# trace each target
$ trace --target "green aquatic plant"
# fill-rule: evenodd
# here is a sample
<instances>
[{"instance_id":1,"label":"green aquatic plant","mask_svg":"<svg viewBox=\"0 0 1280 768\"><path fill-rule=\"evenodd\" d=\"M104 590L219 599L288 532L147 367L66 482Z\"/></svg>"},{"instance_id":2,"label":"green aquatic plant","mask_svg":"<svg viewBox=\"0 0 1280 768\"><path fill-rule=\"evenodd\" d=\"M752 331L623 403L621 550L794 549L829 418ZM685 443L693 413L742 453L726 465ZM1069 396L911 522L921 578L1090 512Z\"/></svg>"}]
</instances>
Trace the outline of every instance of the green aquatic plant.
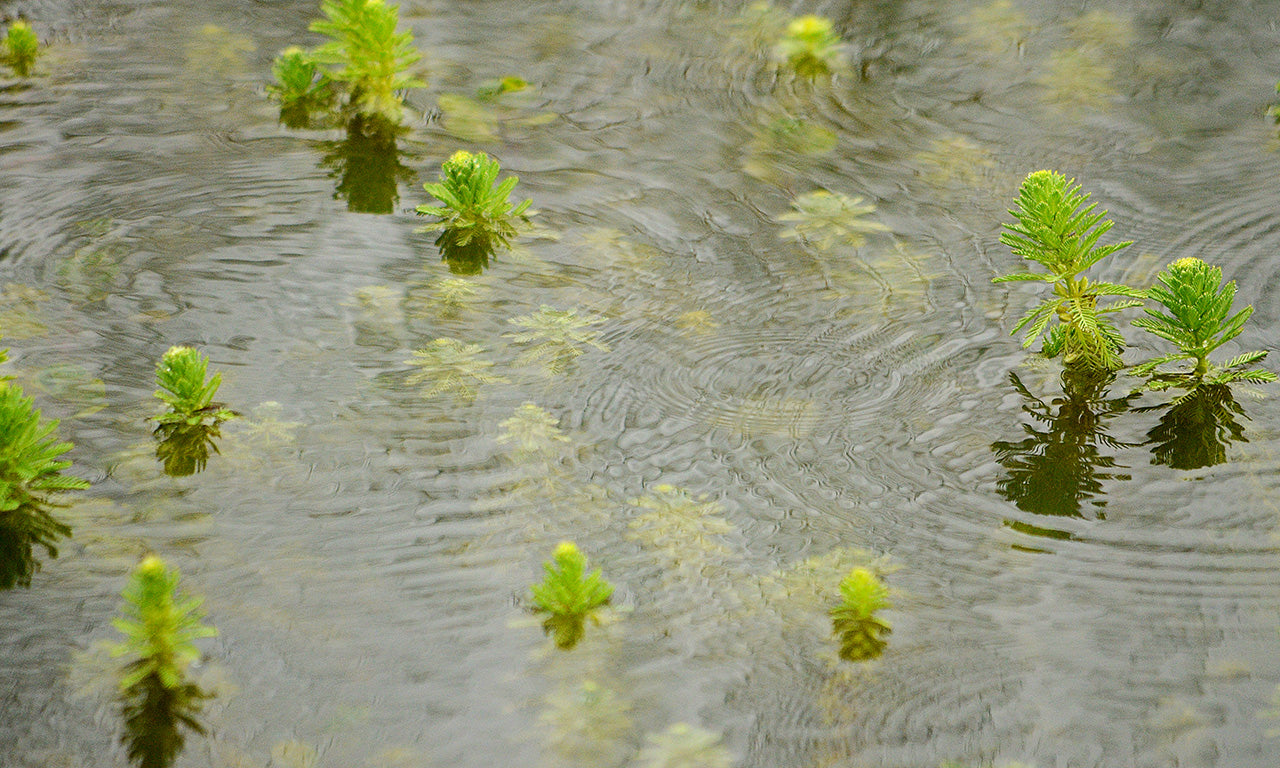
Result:
<instances>
[{"instance_id":1,"label":"green aquatic plant","mask_svg":"<svg viewBox=\"0 0 1280 768\"><path fill-rule=\"evenodd\" d=\"M215 424L237 416L236 412L225 408L224 404L212 401L221 383L221 374L217 373L207 379L208 357L193 348L182 346L175 346L168 349L156 367L157 389L153 395L168 405L168 411L152 418L161 425L172 424L200 425L210 421Z\"/></svg>"},{"instance_id":2,"label":"green aquatic plant","mask_svg":"<svg viewBox=\"0 0 1280 768\"><path fill-rule=\"evenodd\" d=\"M533 403L527 402L517 408L514 415L500 423L502 431L495 440L500 444L513 446L513 455L518 459L524 459L550 456L562 445L570 442L569 438L563 434L558 425L558 420L545 410Z\"/></svg>"},{"instance_id":3,"label":"green aquatic plant","mask_svg":"<svg viewBox=\"0 0 1280 768\"><path fill-rule=\"evenodd\" d=\"M859 247L865 244L867 233L887 231L888 227L878 222L865 220L865 216L875 211L875 205L863 202L862 197L853 197L821 190L799 195L792 203L794 211L778 216L780 221L795 222L794 226L782 231L780 237L799 240L826 251L838 246Z\"/></svg>"},{"instance_id":4,"label":"green aquatic plant","mask_svg":"<svg viewBox=\"0 0 1280 768\"><path fill-rule=\"evenodd\" d=\"M775 58L800 76L810 78L828 74L839 64L842 56L842 40L835 32L832 22L828 19L817 15L806 15L790 20L774 50Z\"/></svg>"},{"instance_id":5,"label":"green aquatic plant","mask_svg":"<svg viewBox=\"0 0 1280 768\"><path fill-rule=\"evenodd\" d=\"M293 45L281 52L273 62L272 69L276 82L266 88L280 103L281 122L291 128L301 128L309 125L315 112L329 108L335 99L333 83L328 73L316 60L313 54Z\"/></svg>"},{"instance_id":6,"label":"green aquatic plant","mask_svg":"<svg viewBox=\"0 0 1280 768\"><path fill-rule=\"evenodd\" d=\"M328 36L331 40L317 48L312 55L316 62L334 67L328 76L347 87L347 107L363 117L381 119L391 124L399 124L403 116L403 104L399 92L412 88L423 87L424 83L408 74L408 69L422 57L414 47L412 32L396 33L399 23L398 6L385 4L382 0L323 0L321 10L325 18L312 22L309 29Z\"/></svg>"},{"instance_id":7,"label":"green aquatic plant","mask_svg":"<svg viewBox=\"0 0 1280 768\"><path fill-rule=\"evenodd\" d=\"M1098 246L1099 239L1113 226L1105 211L1094 212L1097 203L1086 204L1089 194L1080 192L1080 187L1055 171L1043 170L1030 173L1021 185L1015 207L1009 211L1018 221L1007 225L999 241L1010 247L1015 255L1042 265L1048 271L1012 273L995 278L993 282L1036 281L1052 283L1054 296L1028 312L1012 329L1013 335L1026 328L1023 346L1028 347L1044 334L1043 352L1050 358L1062 354L1064 364L1103 371L1115 370L1123 366L1118 353L1124 348L1124 339L1108 316L1123 309L1141 305L1142 291L1124 285L1091 281L1082 274L1104 258L1132 244L1127 242ZM1107 305L1100 305L1100 299L1126 297Z\"/></svg>"},{"instance_id":8,"label":"green aquatic plant","mask_svg":"<svg viewBox=\"0 0 1280 768\"><path fill-rule=\"evenodd\" d=\"M516 364L542 364L552 374L564 373L580 355L584 354L588 346L603 351L609 351L609 346L599 340L600 332L590 327L603 322L605 318L587 314L579 315L577 310L557 310L543 304L537 312L509 319L508 323L527 330L519 332L510 332L503 335L514 343L532 345L517 357Z\"/></svg>"},{"instance_id":9,"label":"green aquatic plant","mask_svg":"<svg viewBox=\"0 0 1280 768\"><path fill-rule=\"evenodd\" d=\"M1146 295L1160 303L1160 308L1143 308L1148 316L1134 320L1133 324L1175 344L1179 351L1152 359L1134 367L1131 372L1136 376L1150 377L1147 387L1157 389L1179 386L1213 385L1240 382L1263 383L1277 380L1275 372L1245 368L1267 356L1267 350L1239 354L1219 366L1211 364L1208 358L1210 354L1240 334L1253 309L1251 304L1231 315L1236 289L1234 280L1224 283L1222 270L1194 257L1185 257L1172 262L1156 278L1163 284L1150 288ZM1191 370L1161 372L1159 366L1180 361L1192 362Z\"/></svg>"},{"instance_id":10,"label":"green aquatic plant","mask_svg":"<svg viewBox=\"0 0 1280 768\"><path fill-rule=\"evenodd\" d=\"M124 742L131 760L143 768L165 768L172 764L185 744L184 729L202 735L206 731L199 719L205 700L211 696L188 678L189 667L201 657L194 641L216 635L216 630L203 624L202 598L188 596L179 591L180 574L156 555L148 555L134 570L122 593L121 617L112 623L125 638L112 648L112 656L126 659L119 682L119 693L125 725Z\"/></svg>"},{"instance_id":11,"label":"green aquatic plant","mask_svg":"<svg viewBox=\"0 0 1280 768\"><path fill-rule=\"evenodd\" d=\"M627 536L669 554L674 561L685 562L692 560L690 553L724 555L730 551L721 538L734 532L734 527L724 516L722 504L705 496L695 497L687 490L664 483L653 487L647 495L630 500L630 504L644 510L629 522L629 526L635 532Z\"/></svg>"},{"instance_id":12,"label":"green aquatic plant","mask_svg":"<svg viewBox=\"0 0 1280 768\"><path fill-rule=\"evenodd\" d=\"M3 42L3 52L0 56L0 60L11 68L18 77L28 77L32 74L39 51L39 42L36 34L29 24L21 20L16 20L10 24Z\"/></svg>"},{"instance_id":13,"label":"green aquatic plant","mask_svg":"<svg viewBox=\"0 0 1280 768\"><path fill-rule=\"evenodd\" d=\"M538 719L546 729L546 743L549 750L566 764L595 768L614 768L624 765L634 749L630 743L633 725L630 715L631 703L610 689L588 679L574 685L564 686L546 697L545 706Z\"/></svg>"},{"instance_id":14,"label":"green aquatic plant","mask_svg":"<svg viewBox=\"0 0 1280 768\"><path fill-rule=\"evenodd\" d=\"M887 645L886 635L892 632L890 622L874 614L891 607L888 587L870 570L863 568L854 568L840 583L841 603L830 611L834 632L840 639L839 656L848 661L863 661L879 657Z\"/></svg>"},{"instance_id":15,"label":"green aquatic plant","mask_svg":"<svg viewBox=\"0 0 1280 768\"><path fill-rule=\"evenodd\" d=\"M439 221L425 225L420 231L441 231L436 243L447 259L451 250L472 248L490 256L499 248L509 248L511 240L517 236L522 225L528 222L530 199L513 206L509 198L518 181L517 176L510 176L498 184L499 163L484 153L472 153L460 149L442 164L442 172L437 182L424 185L424 189L441 202L439 206L423 204L415 208L418 215L439 217Z\"/></svg>"},{"instance_id":16,"label":"green aquatic plant","mask_svg":"<svg viewBox=\"0 0 1280 768\"><path fill-rule=\"evenodd\" d=\"M532 602L536 612L548 615L543 624L544 631L553 636L557 646L563 649L572 648L582 637L586 618L594 617L597 610L608 603L614 590L614 586L602 577L601 570L587 571L588 560L573 542L563 541L556 546L551 560L544 563L545 575L543 581L531 587Z\"/></svg>"},{"instance_id":17,"label":"green aquatic plant","mask_svg":"<svg viewBox=\"0 0 1280 768\"><path fill-rule=\"evenodd\" d=\"M638 764L643 768L730 768L733 763L733 755L723 744L722 735L684 723L677 723L669 726L664 732L646 735L646 743L638 755Z\"/></svg>"},{"instance_id":18,"label":"green aquatic plant","mask_svg":"<svg viewBox=\"0 0 1280 768\"><path fill-rule=\"evenodd\" d=\"M459 402L471 402L482 387L507 381L504 377L488 372L494 363L480 358L484 350L480 344L470 344L448 337L435 338L426 348L413 351L414 358L403 362L423 369L407 378L406 383L410 385L424 385L421 391L422 398L432 398L447 393L453 395Z\"/></svg>"},{"instance_id":19,"label":"green aquatic plant","mask_svg":"<svg viewBox=\"0 0 1280 768\"><path fill-rule=\"evenodd\" d=\"M70 535L71 529L52 514L53 496L68 491L88 488L89 482L63 473L72 463L59 458L73 447L70 442L59 442L56 435L57 420L43 421L31 398L25 397L21 389L10 382L0 382L0 589L30 585L31 576L40 566L33 554L33 547L40 546L50 558L57 556L56 541Z\"/></svg>"}]
</instances>

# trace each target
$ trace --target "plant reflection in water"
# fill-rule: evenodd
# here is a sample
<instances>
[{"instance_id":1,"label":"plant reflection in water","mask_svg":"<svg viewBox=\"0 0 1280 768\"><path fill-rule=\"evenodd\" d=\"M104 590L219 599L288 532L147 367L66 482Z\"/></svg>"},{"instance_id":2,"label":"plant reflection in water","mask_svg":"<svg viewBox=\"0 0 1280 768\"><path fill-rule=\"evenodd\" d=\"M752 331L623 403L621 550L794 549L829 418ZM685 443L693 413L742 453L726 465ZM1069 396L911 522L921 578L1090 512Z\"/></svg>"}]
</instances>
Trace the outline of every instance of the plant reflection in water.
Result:
<instances>
[{"instance_id":1,"label":"plant reflection in water","mask_svg":"<svg viewBox=\"0 0 1280 768\"><path fill-rule=\"evenodd\" d=\"M1201 384L1167 404L1134 410L1139 411L1164 410L1159 423L1147 433L1148 443L1152 448L1153 464L1165 465L1177 469L1195 469L1217 465L1226 461L1226 449L1233 441L1248 442L1243 435L1244 428L1236 418L1248 420L1243 408L1236 400L1229 386L1224 384Z\"/></svg>"},{"instance_id":2,"label":"plant reflection in water","mask_svg":"<svg viewBox=\"0 0 1280 768\"><path fill-rule=\"evenodd\" d=\"M348 210L357 213L386 214L393 212L399 199L398 183L413 181L414 172L401 162L402 153L397 144L397 139L404 129L383 119L358 115L347 123L345 140L328 142L320 166L330 170L330 177L337 179L334 197L346 200Z\"/></svg>"}]
</instances>

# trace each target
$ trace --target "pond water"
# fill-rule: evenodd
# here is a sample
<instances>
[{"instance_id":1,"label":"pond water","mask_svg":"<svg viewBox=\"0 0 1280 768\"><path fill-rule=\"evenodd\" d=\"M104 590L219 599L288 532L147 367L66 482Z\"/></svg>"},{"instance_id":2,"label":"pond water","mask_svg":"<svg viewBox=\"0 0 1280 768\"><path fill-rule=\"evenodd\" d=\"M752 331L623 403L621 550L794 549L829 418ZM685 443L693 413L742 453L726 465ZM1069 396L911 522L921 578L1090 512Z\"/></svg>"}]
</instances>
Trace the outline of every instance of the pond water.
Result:
<instances>
[{"instance_id":1,"label":"pond water","mask_svg":"<svg viewBox=\"0 0 1280 768\"><path fill-rule=\"evenodd\" d=\"M404 2L428 87L408 93L409 129L393 147L360 148L336 131L286 129L265 92L273 56L288 45L315 45L313 1L3 2L4 17L26 16L49 45L39 78L0 81L0 324L12 374L75 445L73 471L94 482L60 513L76 532L25 588L0 594L0 765L127 765L101 655L128 571L150 550L178 566L221 634L202 643L210 735L190 738L179 766L521 766L724 765L715 748L686 763L656 762L653 737L679 722L721 736L735 766L1266 766L1280 763L1271 699L1280 680L1280 401L1236 387L1229 401L1207 404L1219 427L1185 436L1163 393L1128 397L1133 380L1064 390L1058 368L1023 351L1008 329L1041 295L990 279L1020 266L998 238L1022 177L1044 167L1075 177L1136 245L1112 257L1098 276L1146 287L1169 260L1193 255L1219 265L1256 312L1228 352L1275 348L1280 328L1280 141L1266 113L1280 75L1280 2L1043 2L1004 0L777 4L775 15L825 14L847 43L847 66L813 83L779 73L758 33L769 14L732 1ZM460 147L492 153L533 203L538 231L480 271L444 264L414 212L444 160ZM225 378L218 396L245 416L226 425L202 473L166 476L151 435L155 362L174 343L198 346ZM561 539L573 539L617 587L611 618L571 651L557 651L529 612L528 589ZM876 561L894 592L889 650L863 665L838 660L827 613L850 566ZM863 246L784 237L796 197L822 188L875 204ZM481 345L477 361L437 387L408 361L439 337ZM512 336L541 309L576 312L579 334L544 346ZM514 74L531 87L494 103L472 97L485 82ZM1132 361L1157 351L1124 321Z\"/></svg>"}]
</instances>

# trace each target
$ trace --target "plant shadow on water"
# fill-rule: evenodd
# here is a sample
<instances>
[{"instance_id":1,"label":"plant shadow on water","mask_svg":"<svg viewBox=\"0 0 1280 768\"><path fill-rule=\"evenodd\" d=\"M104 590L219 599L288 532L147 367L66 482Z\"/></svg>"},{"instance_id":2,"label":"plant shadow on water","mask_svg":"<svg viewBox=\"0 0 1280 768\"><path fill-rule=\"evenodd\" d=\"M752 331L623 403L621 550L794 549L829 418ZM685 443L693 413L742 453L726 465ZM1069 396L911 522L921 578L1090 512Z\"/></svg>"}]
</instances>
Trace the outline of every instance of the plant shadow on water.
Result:
<instances>
[{"instance_id":1,"label":"plant shadow on water","mask_svg":"<svg viewBox=\"0 0 1280 768\"><path fill-rule=\"evenodd\" d=\"M992 444L997 460L1007 471L997 485L999 494L1026 512L1064 517L1087 517L1081 506L1088 501L1094 509L1093 517L1103 520L1102 480L1129 480L1128 475L1108 471L1117 466L1114 457L1103 453L1103 449L1121 449L1134 446L1114 439L1106 432L1107 421L1129 409L1136 392L1120 397L1108 397L1108 387L1114 382L1114 374L1069 367L1061 375L1062 395L1047 401L1033 395L1014 372L1010 372L1010 380L1015 390L1025 401L1021 409L1037 423L1023 425L1028 437L1018 441L998 441ZM1009 528L1062 539L1066 535L1007 520Z\"/></svg>"},{"instance_id":2,"label":"plant shadow on water","mask_svg":"<svg viewBox=\"0 0 1280 768\"><path fill-rule=\"evenodd\" d=\"M1234 441L1249 442L1243 435L1244 428L1236 418L1248 419L1243 408L1235 399L1230 387L1225 384L1201 384L1167 404L1135 409L1135 412L1163 411L1159 423L1147 433L1153 456L1152 463L1178 469L1195 469L1217 465L1226 462L1226 448Z\"/></svg>"},{"instance_id":3,"label":"plant shadow on water","mask_svg":"<svg viewBox=\"0 0 1280 768\"><path fill-rule=\"evenodd\" d=\"M343 140L327 142L320 167L330 169L330 177L337 179L335 197L346 200L348 210L355 213L387 214L393 212L399 199L398 183L412 181L415 175L412 169L400 162L403 154L397 143L398 136L406 130L381 118L356 115L346 124L346 136Z\"/></svg>"}]
</instances>

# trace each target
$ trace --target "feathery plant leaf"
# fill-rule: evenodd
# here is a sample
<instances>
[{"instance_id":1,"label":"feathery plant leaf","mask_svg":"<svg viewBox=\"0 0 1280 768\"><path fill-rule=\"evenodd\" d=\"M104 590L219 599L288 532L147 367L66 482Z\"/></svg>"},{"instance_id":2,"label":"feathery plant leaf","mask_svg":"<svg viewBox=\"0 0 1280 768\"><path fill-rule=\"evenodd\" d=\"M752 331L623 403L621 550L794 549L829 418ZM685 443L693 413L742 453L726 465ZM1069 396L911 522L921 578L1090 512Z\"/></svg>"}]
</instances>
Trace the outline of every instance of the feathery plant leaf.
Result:
<instances>
[{"instance_id":1,"label":"feathery plant leaf","mask_svg":"<svg viewBox=\"0 0 1280 768\"><path fill-rule=\"evenodd\" d=\"M424 185L424 189L440 201L442 206L421 205L416 208L417 214L438 217L439 221L425 225L419 231L442 230L436 242L442 249L461 248L474 244L489 253L510 247L510 241L519 234L520 225L528 223L530 199L514 205L509 200L518 179L513 175L494 187L500 168L499 163L482 152L474 154L461 149L442 164L442 172L437 182Z\"/></svg>"},{"instance_id":2,"label":"feathery plant leaf","mask_svg":"<svg viewBox=\"0 0 1280 768\"><path fill-rule=\"evenodd\" d=\"M839 654L844 660L861 661L878 657L888 644L884 636L891 633L891 626L888 621L875 615L876 611L891 608L888 587L870 570L863 568L854 568L839 584L842 602L830 611L834 630L840 640Z\"/></svg>"},{"instance_id":3,"label":"feathery plant leaf","mask_svg":"<svg viewBox=\"0 0 1280 768\"><path fill-rule=\"evenodd\" d=\"M49 557L57 557L56 541L70 535L71 529L51 514L51 495L68 491L88 488L90 483L80 478L61 474L72 462L59 458L73 447L70 442L59 442L56 435L57 420L42 422L41 413L15 384L0 381L0 589L29 585L32 573L40 567L32 552L34 546L41 546Z\"/></svg>"},{"instance_id":4,"label":"feathery plant leaf","mask_svg":"<svg viewBox=\"0 0 1280 768\"><path fill-rule=\"evenodd\" d=\"M426 348L413 351L414 358L403 362L421 369L407 378L406 383L410 385L424 385L421 393L424 398L431 398L450 392L458 402L470 402L484 386L507 381L504 377L488 372L494 363L480 358L484 350L480 344L470 344L448 337L435 338Z\"/></svg>"},{"instance_id":5,"label":"feathery plant leaf","mask_svg":"<svg viewBox=\"0 0 1280 768\"><path fill-rule=\"evenodd\" d=\"M9 26L0 59L11 68L18 77L27 77L31 75L39 52L39 43L37 35L27 23L21 20L16 20Z\"/></svg>"},{"instance_id":6,"label":"feathery plant leaf","mask_svg":"<svg viewBox=\"0 0 1280 768\"><path fill-rule=\"evenodd\" d=\"M587 559L572 541L563 541L555 548L552 559L544 564L545 576L543 581L530 587L535 612L549 614L543 629L554 635L557 645L562 648L570 648L581 638L585 621L598 608L608 603L615 588L602 577L600 569L587 573Z\"/></svg>"},{"instance_id":7,"label":"feathery plant leaf","mask_svg":"<svg viewBox=\"0 0 1280 768\"><path fill-rule=\"evenodd\" d=\"M1232 315L1231 310L1236 291L1234 280L1224 283L1222 270L1192 256L1173 261L1156 277L1161 284L1150 289L1147 294L1161 304L1159 308L1143 308L1148 317L1134 319L1133 324L1173 343L1180 351L1147 361L1132 370L1135 375L1153 378L1146 386L1156 389L1203 384L1225 384L1237 381L1261 382L1276 381L1276 374L1261 370L1241 370L1246 366L1264 358L1267 351L1249 352L1236 356L1219 368L1208 361L1209 354L1239 335L1254 308L1249 305ZM1183 360L1194 362L1191 370L1161 372L1159 366Z\"/></svg>"},{"instance_id":8,"label":"feathery plant leaf","mask_svg":"<svg viewBox=\"0 0 1280 768\"><path fill-rule=\"evenodd\" d=\"M867 233L887 231L888 227L878 222L866 220L865 216L875 211L875 206L859 197L853 197L822 190L799 195L792 203L794 211L778 216L779 221L795 222L794 226L782 231L780 237L811 243L821 250L829 250L838 245L843 245L855 248L865 245Z\"/></svg>"},{"instance_id":9,"label":"feathery plant leaf","mask_svg":"<svg viewBox=\"0 0 1280 768\"><path fill-rule=\"evenodd\" d=\"M193 348L175 345L167 351L157 365L156 372L157 389L153 395L169 406L169 410L153 418L161 425L179 423L194 425L200 424L209 419L216 423L235 417L236 413L213 401L221 382L221 373L215 374L206 381L208 358Z\"/></svg>"},{"instance_id":10,"label":"feathery plant leaf","mask_svg":"<svg viewBox=\"0 0 1280 768\"><path fill-rule=\"evenodd\" d=\"M412 32L397 33L399 6L385 4L382 0L323 0L321 10L325 18L312 22L309 29L328 36L331 40L313 51L316 62L337 67L329 73L333 80L347 84L349 106L362 116L380 118L394 125L400 123L403 116L403 104L398 92L425 84L407 74L409 67L420 59L422 55L414 48Z\"/></svg>"},{"instance_id":11,"label":"feathery plant leaf","mask_svg":"<svg viewBox=\"0 0 1280 768\"><path fill-rule=\"evenodd\" d=\"M330 106L334 99L333 82L327 71L320 66L313 55L294 45L282 51L273 62L272 71L277 83L266 88L280 103L282 119L291 127L305 127L312 112Z\"/></svg>"},{"instance_id":12,"label":"feathery plant leaf","mask_svg":"<svg viewBox=\"0 0 1280 768\"><path fill-rule=\"evenodd\" d=\"M1135 301L1120 301L1100 306L1100 297L1144 298L1143 291L1112 283L1092 283L1082 274L1102 259L1132 244L1128 242L1098 246L1099 239L1113 226L1105 211L1095 212L1096 204L1086 204L1089 196L1072 181L1053 171L1043 170L1030 173L1023 182L1014 208L1009 211L1018 221L1007 225L1000 239L1017 256L1042 265L1046 272L1019 272L997 277L992 282L1041 281L1053 283L1053 297L1029 312L1013 327L1013 335L1026 328L1024 348L1043 337L1042 352L1051 357L1062 353L1065 364L1103 371L1119 369L1122 365L1118 352L1124 348L1124 339L1107 315L1140 304Z\"/></svg>"}]
</instances>

